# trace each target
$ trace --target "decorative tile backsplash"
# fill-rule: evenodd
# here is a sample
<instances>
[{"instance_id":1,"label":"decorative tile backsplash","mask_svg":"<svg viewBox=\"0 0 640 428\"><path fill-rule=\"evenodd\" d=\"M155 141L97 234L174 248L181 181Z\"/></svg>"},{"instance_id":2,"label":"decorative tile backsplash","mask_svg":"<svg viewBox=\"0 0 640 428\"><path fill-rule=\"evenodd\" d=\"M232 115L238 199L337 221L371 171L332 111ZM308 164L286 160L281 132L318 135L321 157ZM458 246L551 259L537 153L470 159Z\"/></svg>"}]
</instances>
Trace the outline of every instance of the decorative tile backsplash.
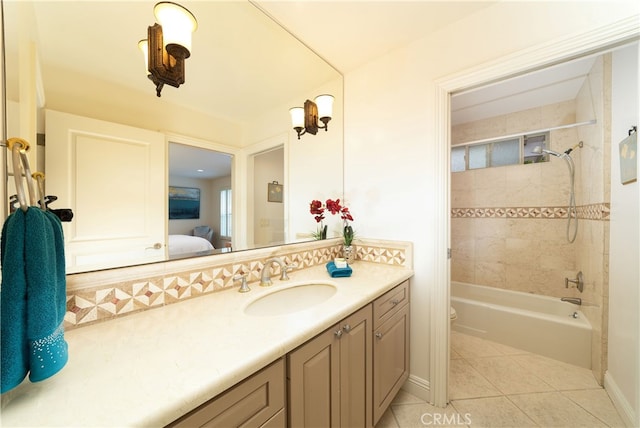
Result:
<instances>
[{"instance_id":1,"label":"decorative tile backsplash","mask_svg":"<svg viewBox=\"0 0 640 428\"><path fill-rule=\"evenodd\" d=\"M67 276L67 311L65 317L65 330L112 319L121 316L166 305L237 286L233 279L236 275L246 274L248 283L258 281L265 262L270 257L280 257L287 264L296 263L295 270L326 263L342 254L342 245L340 239L331 239L264 249L252 250L191 259ZM411 243L390 241L360 240L356 245L356 259L370 262L401 266L412 267Z\"/></svg>"}]
</instances>

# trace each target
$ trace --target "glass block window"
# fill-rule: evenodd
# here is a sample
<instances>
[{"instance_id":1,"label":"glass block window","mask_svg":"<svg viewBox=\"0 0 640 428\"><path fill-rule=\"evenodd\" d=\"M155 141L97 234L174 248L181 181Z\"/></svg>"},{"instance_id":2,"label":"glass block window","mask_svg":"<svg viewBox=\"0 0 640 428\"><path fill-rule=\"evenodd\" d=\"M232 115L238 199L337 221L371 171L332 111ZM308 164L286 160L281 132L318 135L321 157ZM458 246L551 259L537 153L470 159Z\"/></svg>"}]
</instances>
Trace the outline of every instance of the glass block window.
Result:
<instances>
[{"instance_id":1,"label":"glass block window","mask_svg":"<svg viewBox=\"0 0 640 428\"><path fill-rule=\"evenodd\" d=\"M453 147L451 151L451 166L452 172L457 172L466 170L466 147Z\"/></svg>"},{"instance_id":2,"label":"glass block window","mask_svg":"<svg viewBox=\"0 0 640 428\"><path fill-rule=\"evenodd\" d=\"M505 139L489 141L485 140L478 142L451 147L451 168L452 172L503 166L543 162L547 162L549 157L540 151L548 146L549 140L549 131L530 135L511 136Z\"/></svg>"},{"instance_id":3,"label":"glass block window","mask_svg":"<svg viewBox=\"0 0 640 428\"><path fill-rule=\"evenodd\" d=\"M469 160L468 167L470 169L486 168L488 165L488 144L482 144L468 147Z\"/></svg>"}]
</instances>

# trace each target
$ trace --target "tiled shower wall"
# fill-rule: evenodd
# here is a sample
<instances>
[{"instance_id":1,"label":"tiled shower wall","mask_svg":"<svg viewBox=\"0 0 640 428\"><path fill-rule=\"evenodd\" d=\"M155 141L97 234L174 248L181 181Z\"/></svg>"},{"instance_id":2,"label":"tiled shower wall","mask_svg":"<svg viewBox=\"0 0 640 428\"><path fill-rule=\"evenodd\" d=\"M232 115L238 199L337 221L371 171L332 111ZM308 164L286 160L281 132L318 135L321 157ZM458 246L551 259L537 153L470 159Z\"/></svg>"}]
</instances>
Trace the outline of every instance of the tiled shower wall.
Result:
<instances>
[{"instance_id":1,"label":"tiled shower wall","mask_svg":"<svg viewBox=\"0 0 640 428\"><path fill-rule=\"evenodd\" d=\"M570 183L568 169L564 160L552 156L550 162L472 170L452 174L452 209L451 230L452 252L451 276L453 280L556 297L571 296L581 297L585 302L583 310L594 328L592 363L597 378L601 381L605 366L606 334L602 334L605 315L606 293L609 204L609 142L605 136L609 134L609 87L606 76L610 61L607 56L597 60L586 82L574 100L455 126L452 130L452 144L526 132L595 119L595 124L550 131L550 149L561 152L583 140L585 144L584 149L576 149L572 154L576 167L575 179L579 221L578 237L574 243L567 243L566 232ZM565 289L564 277L574 278L580 269L585 277L585 292L580 294L576 289Z\"/></svg>"}]
</instances>

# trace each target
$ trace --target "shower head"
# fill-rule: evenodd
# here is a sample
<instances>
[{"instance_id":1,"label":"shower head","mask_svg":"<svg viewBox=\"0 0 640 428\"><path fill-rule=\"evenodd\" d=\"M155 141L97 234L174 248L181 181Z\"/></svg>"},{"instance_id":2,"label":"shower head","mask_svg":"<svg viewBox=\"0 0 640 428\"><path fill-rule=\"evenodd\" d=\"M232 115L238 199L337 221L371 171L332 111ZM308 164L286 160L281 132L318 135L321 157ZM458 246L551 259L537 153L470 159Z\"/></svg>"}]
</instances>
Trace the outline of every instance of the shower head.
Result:
<instances>
[{"instance_id":1,"label":"shower head","mask_svg":"<svg viewBox=\"0 0 640 428\"><path fill-rule=\"evenodd\" d=\"M546 154L550 154L554 156L559 157L569 156L572 151L577 148L582 148L584 144L583 141L581 141L575 145L574 146L569 148L565 151L561 153L551 150L547 149L543 149L542 146L536 146L532 151L532 153L539 155Z\"/></svg>"},{"instance_id":2,"label":"shower head","mask_svg":"<svg viewBox=\"0 0 640 428\"><path fill-rule=\"evenodd\" d=\"M550 154L557 157L561 157L566 154L564 153L559 153L552 150L547 149L543 149L542 146L536 146L532 151L532 153L540 155L545 154Z\"/></svg>"}]
</instances>

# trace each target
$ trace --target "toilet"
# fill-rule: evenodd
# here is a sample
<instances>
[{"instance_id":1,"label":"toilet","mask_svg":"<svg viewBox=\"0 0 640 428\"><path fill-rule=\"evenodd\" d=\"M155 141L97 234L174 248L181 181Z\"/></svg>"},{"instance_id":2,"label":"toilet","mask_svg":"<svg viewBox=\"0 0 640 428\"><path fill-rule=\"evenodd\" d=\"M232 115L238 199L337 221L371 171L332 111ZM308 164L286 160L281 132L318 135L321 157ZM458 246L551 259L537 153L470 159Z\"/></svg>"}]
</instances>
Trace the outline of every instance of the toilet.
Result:
<instances>
[{"instance_id":1,"label":"toilet","mask_svg":"<svg viewBox=\"0 0 640 428\"><path fill-rule=\"evenodd\" d=\"M454 307L452 306L450 306L450 323L452 326L454 322L457 318L457 313Z\"/></svg>"}]
</instances>

